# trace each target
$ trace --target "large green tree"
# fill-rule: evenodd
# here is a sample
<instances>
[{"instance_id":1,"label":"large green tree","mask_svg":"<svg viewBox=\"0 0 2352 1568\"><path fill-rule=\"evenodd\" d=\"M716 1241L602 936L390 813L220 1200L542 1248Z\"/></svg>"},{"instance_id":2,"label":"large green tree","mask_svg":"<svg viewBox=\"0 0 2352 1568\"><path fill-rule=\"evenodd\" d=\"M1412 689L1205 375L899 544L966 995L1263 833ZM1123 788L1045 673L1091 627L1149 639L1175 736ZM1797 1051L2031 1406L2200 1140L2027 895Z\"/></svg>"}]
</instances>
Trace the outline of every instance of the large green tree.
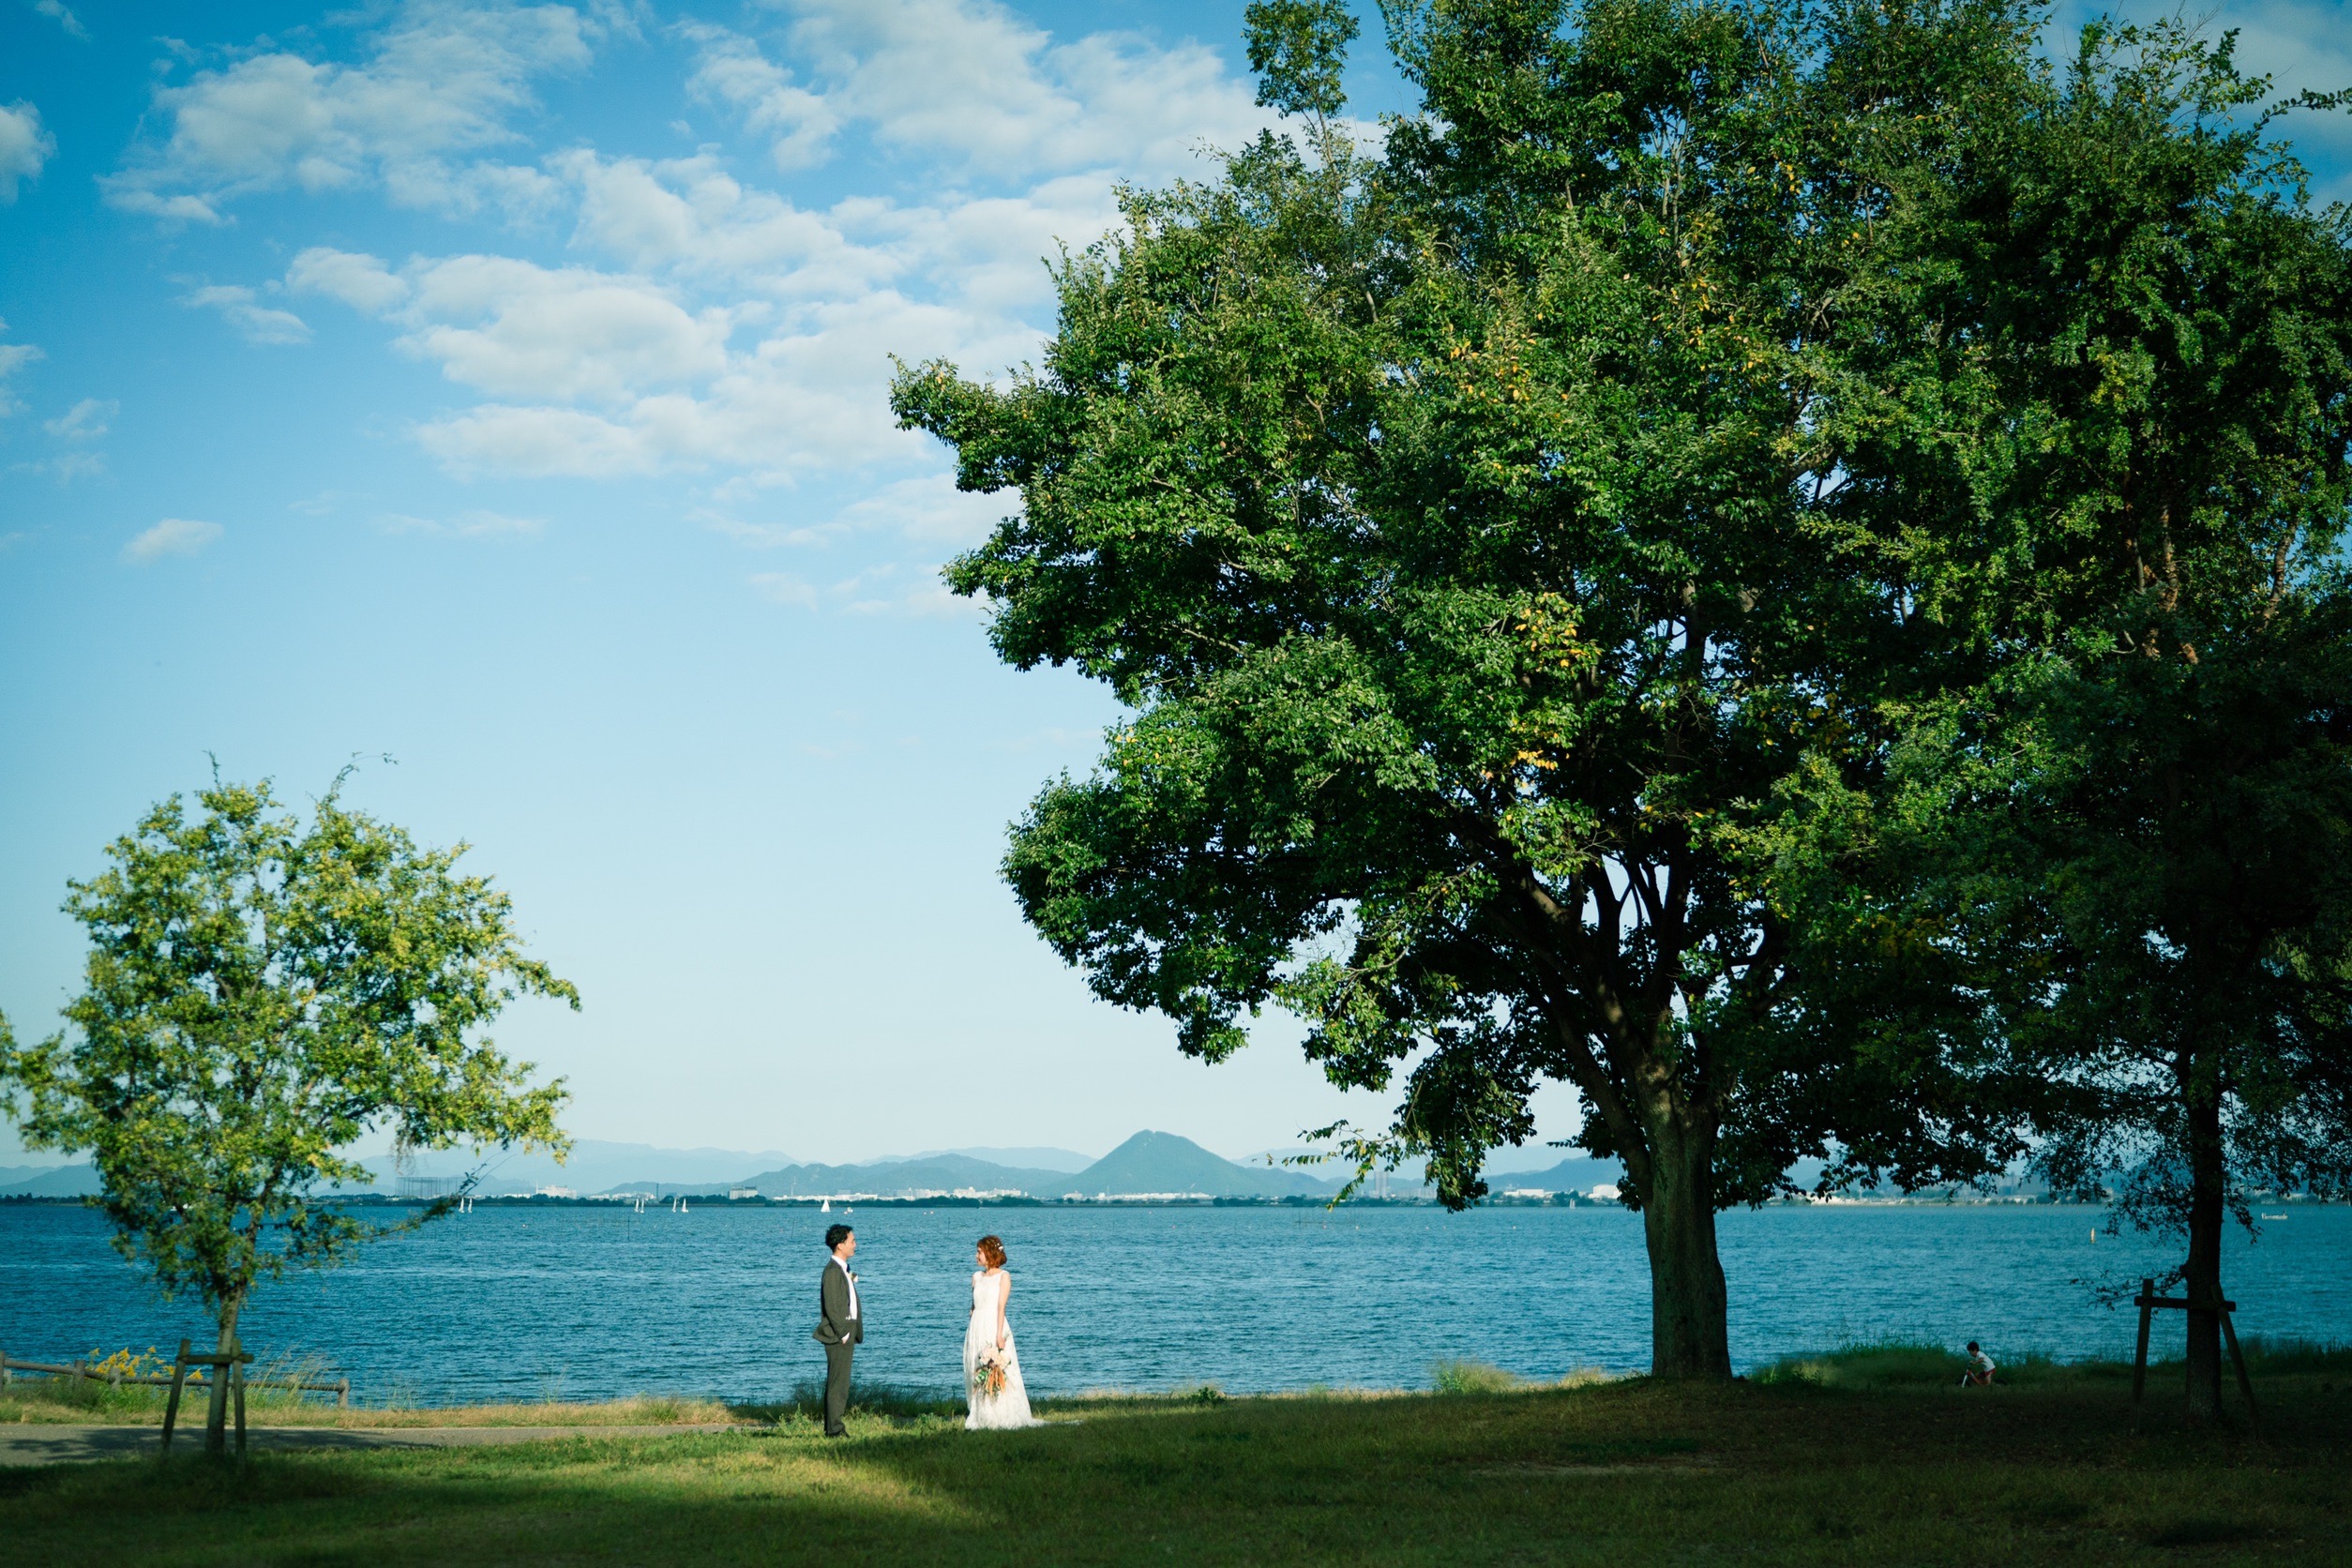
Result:
<instances>
[{"instance_id":1,"label":"large green tree","mask_svg":"<svg viewBox=\"0 0 2352 1568\"><path fill-rule=\"evenodd\" d=\"M896 384L900 418L953 444L964 489L1019 491L1020 511L950 571L956 588L991 600L995 646L1013 664L1068 663L1108 684L1130 708L1093 776L1052 783L1016 829L1006 872L1031 922L1110 1000L1170 1015L1184 1050L1215 1060L1243 1043L1241 1017L1277 1003L1306 1019L1308 1054L1339 1084L1380 1088L1408 1073L1395 1125L1366 1152L1425 1153L1446 1202L1473 1201L1486 1152L1530 1136L1530 1095L1546 1079L1578 1089L1586 1148L1621 1158L1650 1250L1656 1372L1727 1378L1731 1367L1714 1212L1775 1191L1799 1156L1842 1150L1841 1176L1978 1177L2010 1153L1943 947L1825 897L1801 910L1773 890L1839 880L1843 833L1885 760L1884 709L1952 657L1952 629L1929 614L1852 463L1917 384L1946 381L1953 347L1924 329L1908 207L1951 181L1959 128L2023 68L2032 29L2004 6L1837 7L1806 15L1706 0L1437 0L1389 8L1392 45L1425 104L1367 158L1333 128L1342 23L1332 6L1253 7L1253 52L1273 100L1310 120L1304 143L1271 136L1229 158L1213 181L1125 197L1126 233L1063 264L1060 324L1041 369L990 387L926 363Z\"/></svg>"},{"instance_id":2,"label":"large green tree","mask_svg":"<svg viewBox=\"0 0 2352 1568\"><path fill-rule=\"evenodd\" d=\"M2237 70L2231 42L2166 26L2088 30L2073 65L2032 83L2028 112L1985 143L1978 182L1952 196L1954 224L1978 255L1952 301L1998 392L2006 458L1980 473L1988 515L2013 521L2017 541L1981 581L2000 633L1983 680L1926 718L1900 770L1921 792L1896 817L1916 832L1917 897L1991 988L2017 1067L2054 1091L2037 1107L2042 1163L2059 1186L2089 1195L2119 1182L2118 1219L2179 1234L2188 1299L2223 1300L2222 1244L2229 1210L2249 1222L2248 1186L2344 1191L2352 1165L2352 600L2341 555L2352 501L2352 219L2314 209L2276 126L2282 109L2269 88ZM2187 1344L2193 1410L2218 1413L2223 1373L2216 1316L2194 1311Z\"/></svg>"},{"instance_id":3,"label":"large green tree","mask_svg":"<svg viewBox=\"0 0 2352 1568\"><path fill-rule=\"evenodd\" d=\"M235 1346L237 1319L258 1281L338 1262L354 1244L383 1232L334 1199L337 1186L373 1179L346 1151L365 1134L388 1132L402 1149L495 1144L565 1150L554 1115L566 1096L560 1081L532 1088L533 1067L502 1055L479 1031L519 994L578 1000L576 989L522 951L507 897L483 878L456 871L460 850L421 849L401 830L342 806L339 776L306 823L276 805L269 785L220 784L158 804L108 851L109 867L72 888L66 907L90 936L84 989L65 1010L70 1031L0 1057L0 1091L28 1146L89 1153L117 1249L147 1271L166 1294L192 1290L217 1313L222 1349Z\"/></svg>"}]
</instances>

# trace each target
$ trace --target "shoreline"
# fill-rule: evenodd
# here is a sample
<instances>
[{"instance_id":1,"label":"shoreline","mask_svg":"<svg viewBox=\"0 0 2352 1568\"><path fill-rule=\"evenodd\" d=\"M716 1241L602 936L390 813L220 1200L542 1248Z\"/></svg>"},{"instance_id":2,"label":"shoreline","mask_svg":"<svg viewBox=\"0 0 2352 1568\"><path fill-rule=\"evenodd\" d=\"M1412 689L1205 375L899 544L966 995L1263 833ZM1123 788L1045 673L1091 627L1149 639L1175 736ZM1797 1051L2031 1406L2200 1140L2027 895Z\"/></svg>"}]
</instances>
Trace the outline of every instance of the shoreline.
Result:
<instances>
[{"instance_id":1,"label":"shoreline","mask_svg":"<svg viewBox=\"0 0 2352 1568\"><path fill-rule=\"evenodd\" d=\"M613 1195L504 1194L473 1196L473 1207L543 1209L574 1208L610 1209L634 1205L641 1198L666 1205L681 1199L712 1210L749 1212L781 1208L822 1209L831 1205L906 1209L1004 1208L1090 1211L1153 1208L1355 1209L1440 1209L1435 1199L1355 1197L1338 1201L1315 1196L1232 1197L1150 1194L1040 1199L1018 1194L885 1196L861 1193L732 1199L726 1191ZM1916 1208L1937 1209L2062 1208L2105 1210L2107 1203L2034 1196L1962 1194L1902 1196L1799 1195L1739 1208ZM1571 1193L1543 1196L1492 1195L1471 1207L1478 1209L1561 1208L1633 1212L1621 1202ZM443 1199L376 1194L325 1195L319 1201L345 1206L425 1209ZM93 1197L0 1194L0 1205L95 1206ZM2272 1196L2256 1199L2256 1204L2284 1209L2344 1207L2351 1199Z\"/></svg>"}]
</instances>

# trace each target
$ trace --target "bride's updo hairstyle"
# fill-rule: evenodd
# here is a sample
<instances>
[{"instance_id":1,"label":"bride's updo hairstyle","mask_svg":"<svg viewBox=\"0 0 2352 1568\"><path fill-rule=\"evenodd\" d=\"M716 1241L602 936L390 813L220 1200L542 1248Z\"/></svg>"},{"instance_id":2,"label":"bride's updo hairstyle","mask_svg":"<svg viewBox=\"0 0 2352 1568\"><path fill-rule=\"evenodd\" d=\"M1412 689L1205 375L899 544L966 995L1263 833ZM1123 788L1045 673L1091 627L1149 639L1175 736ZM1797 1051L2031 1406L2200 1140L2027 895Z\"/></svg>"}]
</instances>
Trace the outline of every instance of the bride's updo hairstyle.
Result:
<instances>
[{"instance_id":1,"label":"bride's updo hairstyle","mask_svg":"<svg viewBox=\"0 0 2352 1568\"><path fill-rule=\"evenodd\" d=\"M977 1242L977 1250L989 1268L1001 1268L1005 1264L1006 1253L1000 1238L992 1234L984 1236Z\"/></svg>"}]
</instances>

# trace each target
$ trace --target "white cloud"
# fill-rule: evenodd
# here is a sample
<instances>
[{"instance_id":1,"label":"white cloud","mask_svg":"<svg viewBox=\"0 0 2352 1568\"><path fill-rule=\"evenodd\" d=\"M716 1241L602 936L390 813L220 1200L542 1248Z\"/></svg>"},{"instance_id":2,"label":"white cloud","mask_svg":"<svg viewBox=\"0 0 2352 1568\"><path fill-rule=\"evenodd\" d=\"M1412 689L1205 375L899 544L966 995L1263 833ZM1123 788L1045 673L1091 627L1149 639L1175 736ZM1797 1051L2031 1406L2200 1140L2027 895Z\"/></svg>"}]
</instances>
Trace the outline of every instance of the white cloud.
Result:
<instances>
[{"instance_id":1,"label":"white cloud","mask_svg":"<svg viewBox=\"0 0 2352 1568\"><path fill-rule=\"evenodd\" d=\"M307 516L321 517L335 513L345 502L368 498L365 492L356 492L335 490L328 490L289 504L289 509Z\"/></svg>"},{"instance_id":2,"label":"white cloud","mask_svg":"<svg viewBox=\"0 0 2352 1568\"><path fill-rule=\"evenodd\" d=\"M489 474L518 476L609 478L657 473L682 457L674 443L669 448L638 427L577 411L554 408L489 405L426 423L416 431L419 442L451 472L465 478Z\"/></svg>"},{"instance_id":3,"label":"white cloud","mask_svg":"<svg viewBox=\"0 0 2352 1568\"><path fill-rule=\"evenodd\" d=\"M293 292L325 294L369 314L383 314L405 300L410 291L407 281L392 273L380 259L319 246L298 252L290 265L285 283Z\"/></svg>"},{"instance_id":4,"label":"white cloud","mask_svg":"<svg viewBox=\"0 0 2352 1568\"><path fill-rule=\"evenodd\" d=\"M216 309L249 341L260 344L281 345L306 343L311 335L309 326L293 312L260 304L256 290L242 285L210 285L197 287L180 300L188 307Z\"/></svg>"},{"instance_id":5,"label":"white cloud","mask_svg":"<svg viewBox=\"0 0 2352 1568\"><path fill-rule=\"evenodd\" d=\"M574 247L615 257L626 272L481 255L414 259L397 269L376 257L318 248L298 254L285 278L290 291L333 296L400 326L399 346L497 400L428 420L418 435L452 472L609 476L686 468L735 468L772 478L905 458L921 444L897 430L886 404L891 354L943 354L988 370L1033 355L1051 289L1042 258L1063 238L1085 244L1117 219L1107 181L1083 177L1052 180L1026 197L986 197L917 209L863 197L821 213L744 187L708 159L607 160L583 150L550 161L580 198Z\"/></svg>"},{"instance_id":6,"label":"white cloud","mask_svg":"<svg viewBox=\"0 0 2352 1568\"><path fill-rule=\"evenodd\" d=\"M55 149L54 138L41 128L38 108L28 101L21 100L0 109L0 205L15 203L21 182L34 180Z\"/></svg>"},{"instance_id":7,"label":"white cloud","mask_svg":"<svg viewBox=\"0 0 2352 1568\"><path fill-rule=\"evenodd\" d=\"M59 417L44 421L43 428L53 437L62 441L81 443L102 439L111 430L111 421L119 411L118 401L85 398Z\"/></svg>"},{"instance_id":8,"label":"white cloud","mask_svg":"<svg viewBox=\"0 0 2352 1568\"><path fill-rule=\"evenodd\" d=\"M544 529L544 519L519 517L484 510L471 510L446 520L429 519L400 514L388 514L380 520L387 531L398 533L419 533L445 536L475 538L536 535Z\"/></svg>"},{"instance_id":9,"label":"white cloud","mask_svg":"<svg viewBox=\"0 0 2352 1568\"><path fill-rule=\"evenodd\" d=\"M398 347L438 363L448 380L497 395L614 405L638 401L653 389L709 381L724 371L736 312L716 306L690 312L670 290L644 278L581 267L550 268L515 258L475 254L411 262L398 275L374 256L314 248L296 255L285 284L293 291L327 294L405 327Z\"/></svg>"},{"instance_id":10,"label":"white cloud","mask_svg":"<svg viewBox=\"0 0 2352 1568\"><path fill-rule=\"evenodd\" d=\"M911 573L896 562L883 562L822 588L796 576L780 572L755 573L746 580L754 590L769 601L812 611L829 609L839 614L863 616L948 617L985 617L988 610L985 601L964 598L950 592L938 579L936 570ZM899 586L912 577L917 580L912 587Z\"/></svg>"},{"instance_id":11,"label":"white cloud","mask_svg":"<svg viewBox=\"0 0 2352 1568\"><path fill-rule=\"evenodd\" d=\"M885 395L893 348L974 350L974 358L1000 363L1033 349L1035 329L1016 319L978 315L866 286L866 279L905 268L904 259L854 243L821 222L821 279L804 284L847 296L780 304L695 305L688 285L580 266L553 268L513 258L477 255L412 260L396 272L379 258L321 248L299 253L286 277L289 290L339 297L399 326L400 350L438 364L446 379L501 400L434 418L417 430L422 443L455 473L605 476L719 465L777 476L806 468L837 471L906 450L911 440L894 428ZM790 293L789 269L765 275ZM761 334L745 346L734 341L746 326Z\"/></svg>"},{"instance_id":12,"label":"white cloud","mask_svg":"<svg viewBox=\"0 0 2352 1568\"><path fill-rule=\"evenodd\" d=\"M954 593L943 581L936 581L924 588L909 593L902 602L903 612L912 616L927 618L967 618L986 621L992 612L992 603L986 595L964 596Z\"/></svg>"},{"instance_id":13,"label":"white cloud","mask_svg":"<svg viewBox=\"0 0 2352 1568\"><path fill-rule=\"evenodd\" d=\"M818 522L750 522L730 513L704 508L691 515L713 530L750 549L824 548L854 534L887 532L919 543L969 547L986 537L1006 507L1004 497L957 491L950 475L940 473L897 479L883 485Z\"/></svg>"},{"instance_id":14,"label":"white cloud","mask_svg":"<svg viewBox=\"0 0 2352 1568\"><path fill-rule=\"evenodd\" d=\"M86 40L91 36L74 12L59 0L35 0L33 8L37 13L48 17L56 22L68 36Z\"/></svg>"},{"instance_id":15,"label":"white cloud","mask_svg":"<svg viewBox=\"0 0 2352 1568\"><path fill-rule=\"evenodd\" d=\"M761 573L753 575L746 580L752 587L763 596L774 602L813 609L819 605L819 595L815 586L791 575L780 573Z\"/></svg>"},{"instance_id":16,"label":"white cloud","mask_svg":"<svg viewBox=\"0 0 2352 1568\"><path fill-rule=\"evenodd\" d=\"M823 548L849 533L848 527L837 522L811 525L746 522L735 517L704 509L693 515L709 528L752 550L783 547Z\"/></svg>"},{"instance_id":17,"label":"white cloud","mask_svg":"<svg viewBox=\"0 0 2352 1568\"><path fill-rule=\"evenodd\" d=\"M37 345L0 343L0 418L21 411L25 405L12 394L8 384L17 370L46 356ZM8 327L5 320L0 320L0 333L5 333Z\"/></svg>"},{"instance_id":18,"label":"white cloud","mask_svg":"<svg viewBox=\"0 0 2352 1568\"><path fill-rule=\"evenodd\" d=\"M942 473L900 479L871 493L843 510L839 520L849 527L861 530L885 528L920 542L963 547L975 545L987 537L1011 504L1004 495L957 491L951 475Z\"/></svg>"},{"instance_id":19,"label":"white cloud","mask_svg":"<svg viewBox=\"0 0 2352 1568\"><path fill-rule=\"evenodd\" d=\"M124 559L134 564L145 564L167 555L192 555L219 538L223 532L219 524L208 521L182 519L165 519L128 541L122 551Z\"/></svg>"},{"instance_id":20,"label":"white cloud","mask_svg":"<svg viewBox=\"0 0 2352 1568\"><path fill-rule=\"evenodd\" d=\"M994 522L998 503L954 494L924 438L897 430L886 403L892 354L948 357L984 375L1034 356L1054 301L1046 258L1093 242L1119 222L1113 180L1191 168L1199 142L1239 143L1267 120L1212 51L1098 34L1065 45L986 0L796 0L779 35L790 67L742 33L689 23L675 30L698 49L690 91L733 114L791 165L811 161L852 128L942 166L930 201L856 194L819 209L746 183L715 148L679 158L609 158L584 146L549 154L538 167L571 217L571 266L495 255L418 256L402 263L319 246L297 254L283 279L291 293L334 297L393 326L399 350L436 364L448 381L484 395L418 422L413 434L452 474L598 477L712 470L752 491L816 475L921 466L932 474L824 523L717 523L740 538L798 538L889 527L935 544L969 544Z\"/></svg>"},{"instance_id":21,"label":"white cloud","mask_svg":"<svg viewBox=\"0 0 2352 1568\"><path fill-rule=\"evenodd\" d=\"M797 473L842 471L908 455L917 443L897 429L886 404L891 347L1007 349L1015 354L1034 345L1033 331L1017 324L974 324L950 310L883 292L859 300L807 306L749 350L727 354L717 373L697 384L614 401L600 410L490 404L428 423L417 432L427 446L456 473L574 474L596 476L718 465L781 479ZM412 336L428 351L442 344L434 334ZM991 324L1003 329L1003 339L986 335Z\"/></svg>"},{"instance_id":22,"label":"white cloud","mask_svg":"<svg viewBox=\"0 0 2352 1568\"><path fill-rule=\"evenodd\" d=\"M787 298L863 294L886 283L904 268L898 259L858 244L834 217L800 208L774 195L746 190L708 157L671 160L606 159L583 149L550 160L579 193L579 219L573 237L574 248L600 250L642 272L671 271L710 283Z\"/></svg>"},{"instance_id":23,"label":"white cloud","mask_svg":"<svg viewBox=\"0 0 2352 1568\"><path fill-rule=\"evenodd\" d=\"M732 318L722 307L690 312L659 286L639 278L579 268L551 269L511 258L468 255L421 265L410 275L413 295L402 317L412 327L400 346L439 363L447 378L497 395L611 404L641 400L647 390L709 381L726 369Z\"/></svg>"},{"instance_id":24,"label":"white cloud","mask_svg":"<svg viewBox=\"0 0 2352 1568\"><path fill-rule=\"evenodd\" d=\"M687 23L679 31L703 44L701 60L687 87L701 100L724 104L735 110L747 128L772 138L771 157L779 170L792 171L823 162L842 118L823 96L794 84L789 72L767 60L755 41L721 28Z\"/></svg>"},{"instance_id":25,"label":"white cloud","mask_svg":"<svg viewBox=\"0 0 2352 1568\"><path fill-rule=\"evenodd\" d=\"M1228 73L1215 52L1195 42L1162 49L1133 34L1094 33L1065 44L991 0L769 0L768 8L788 13L788 47L808 63L812 88L800 88L749 39L716 27L691 31L704 50L695 82L701 95L738 109L747 128L775 135L778 163L796 167L847 122L862 122L885 145L940 157L1002 176L1116 165L1130 175L1189 171L1201 143L1238 147L1274 117L1255 104L1251 86Z\"/></svg>"},{"instance_id":26,"label":"white cloud","mask_svg":"<svg viewBox=\"0 0 2352 1568\"><path fill-rule=\"evenodd\" d=\"M62 485L105 473L106 458L95 445L110 432L111 422L120 407L114 400L84 398L60 415L42 421L42 429L55 445L49 458L11 464L11 471L46 475ZM0 417L22 411L24 403L8 393L6 380L12 371L43 356L39 349L31 345L0 344ZM0 331L6 331L6 322L0 322Z\"/></svg>"},{"instance_id":27,"label":"white cloud","mask_svg":"<svg viewBox=\"0 0 2352 1568\"><path fill-rule=\"evenodd\" d=\"M410 0L373 36L365 60L349 66L281 50L254 54L155 93L155 116L172 127L167 139L137 147L124 169L102 182L110 201L127 209L181 220L223 222L225 205L246 193L293 187L315 193L378 182L398 204L463 214L489 208L529 217L554 190L539 172L471 157L521 140L512 122L536 108L533 79L583 69L608 24L561 5L468 4L463 0Z\"/></svg>"}]
</instances>

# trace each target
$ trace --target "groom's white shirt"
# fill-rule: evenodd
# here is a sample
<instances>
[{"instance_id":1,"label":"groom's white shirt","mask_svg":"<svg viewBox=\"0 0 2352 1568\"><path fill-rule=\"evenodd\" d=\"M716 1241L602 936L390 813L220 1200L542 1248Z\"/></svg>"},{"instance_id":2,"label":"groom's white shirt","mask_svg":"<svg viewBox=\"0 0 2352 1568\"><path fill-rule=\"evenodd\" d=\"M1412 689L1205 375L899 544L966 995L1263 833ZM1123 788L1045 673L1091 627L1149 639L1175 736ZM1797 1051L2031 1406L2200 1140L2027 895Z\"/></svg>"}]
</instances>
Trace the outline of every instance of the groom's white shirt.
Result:
<instances>
[{"instance_id":1,"label":"groom's white shirt","mask_svg":"<svg viewBox=\"0 0 2352 1568\"><path fill-rule=\"evenodd\" d=\"M860 1316L857 1289L854 1277L848 1266L837 1255L829 1255L831 1265L841 1268L849 1292L849 1318L855 1321Z\"/></svg>"}]
</instances>

